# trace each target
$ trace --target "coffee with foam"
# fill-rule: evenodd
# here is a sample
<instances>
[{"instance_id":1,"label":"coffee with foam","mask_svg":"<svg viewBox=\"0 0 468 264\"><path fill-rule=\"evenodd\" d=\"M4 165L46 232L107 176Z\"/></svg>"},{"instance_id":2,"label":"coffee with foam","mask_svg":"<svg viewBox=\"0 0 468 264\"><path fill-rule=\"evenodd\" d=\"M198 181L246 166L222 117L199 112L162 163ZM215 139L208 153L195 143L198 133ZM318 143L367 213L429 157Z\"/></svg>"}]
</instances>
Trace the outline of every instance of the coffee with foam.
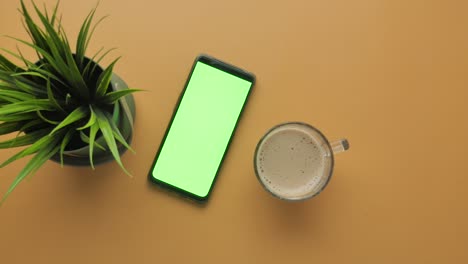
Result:
<instances>
[{"instance_id":1,"label":"coffee with foam","mask_svg":"<svg viewBox=\"0 0 468 264\"><path fill-rule=\"evenodd\" d=\"M311 197L319 193L325 186L330 178L333 166L333 156L329 144L323 135L317 130L310 126L300 123L288 123L276 127L266 134L257 147L255 162L255 167L258 178L263 184L266 189L279 198L290 200L299 200Z\"/></svg>"}]
</instances>

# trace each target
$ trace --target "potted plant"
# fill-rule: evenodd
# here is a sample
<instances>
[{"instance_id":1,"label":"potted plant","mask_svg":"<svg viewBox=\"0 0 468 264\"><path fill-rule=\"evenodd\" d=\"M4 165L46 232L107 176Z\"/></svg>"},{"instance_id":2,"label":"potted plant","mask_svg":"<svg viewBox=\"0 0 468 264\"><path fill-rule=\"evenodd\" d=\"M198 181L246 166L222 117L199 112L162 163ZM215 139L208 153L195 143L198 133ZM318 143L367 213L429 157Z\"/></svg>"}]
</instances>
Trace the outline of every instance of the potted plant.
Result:
<instances>
[{"instance_id":1,"label":"potted plant","mask_svg":"<svg viewBox=\"0 0 468 264\"><path fill-rule=\"evenodd\" d=\"M11 139L0 142L1 149L27 146L9 159L0 164L0 168L28 155L34 155L17 176L4 196L2 202L25 177L34 173L49 159L65 164L78 165L87 165L94 169L95 164L114 159L127 174L119 156L127 149L131 149L129 143L131 139L135 112L135 106L132 93L138 90L131 89L112 71L117 59L104 69L100 67L100 62L112 49L105 52L101 49L90 58L85 55L95 28L103 19L93 24L96 8L91 11L84 20L77 38L75 50L73 51L57 13L58 3L51 12L41 10L32 2L34 12L30 13L22 0L20 11L26 28L32 42L12 38L31 48L37 53L38 59L34 62L25 58L20 51L16 52L1 49L20 62L21 66L0 54L0 135L12 135ZM37 16L35 21L31 15Z\"/></svg>"}]
</instances>

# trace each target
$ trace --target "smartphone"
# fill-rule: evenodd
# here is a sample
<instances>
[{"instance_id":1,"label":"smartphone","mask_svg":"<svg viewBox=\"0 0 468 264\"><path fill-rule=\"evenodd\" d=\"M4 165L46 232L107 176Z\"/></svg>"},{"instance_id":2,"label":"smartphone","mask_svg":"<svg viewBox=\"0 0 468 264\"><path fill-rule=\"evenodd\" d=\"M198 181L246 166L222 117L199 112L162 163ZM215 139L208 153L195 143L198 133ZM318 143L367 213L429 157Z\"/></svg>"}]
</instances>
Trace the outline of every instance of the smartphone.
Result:
<instances>
[{"instance_id":1,"label":"smartphone","mask_svg":"<svg viewBox=\"0 0 468 264\"><path fill-rule=\"evenodd\" d=\"M206 55L200 55L195 60L188 78L156 156L149 174L149 179L153 182L176 191L182 194L200 201L204 201L208 199L242 112L255 82L255 76L241 69Z\"/></svg>"}]
</instances>

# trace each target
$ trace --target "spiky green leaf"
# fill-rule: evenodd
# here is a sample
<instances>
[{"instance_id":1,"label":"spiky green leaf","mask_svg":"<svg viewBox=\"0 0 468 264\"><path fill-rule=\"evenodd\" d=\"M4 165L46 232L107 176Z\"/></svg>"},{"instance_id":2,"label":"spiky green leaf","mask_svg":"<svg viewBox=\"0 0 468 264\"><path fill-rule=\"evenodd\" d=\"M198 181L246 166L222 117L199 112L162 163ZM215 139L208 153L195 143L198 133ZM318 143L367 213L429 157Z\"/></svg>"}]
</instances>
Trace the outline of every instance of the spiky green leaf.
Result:
<instances>
[{"instance_id":1,"label":"spiky green leaf","mask_svg":"<svg viewBox=\"0 0 468 264\"><path fill-rule=\"evenodd\" d=\"M111 79L113 71L114 66L116 63L120 58L120 57L115 60L103 71L98 80L98 87L96 93L97 97L102 97L106 92L109 86Z\"/></svg>"},{"instance_id":2,"label":"spiky green leaf","mask_svg":"<svg viewBox=\"0 0 468 264\"><path fill-rule=\"evenodd\" d=\"M54 128L50 134L52 134L61 129L71 124L81 120L85 118L88 114L89 113L88 108L82 106L78 108L77 108L72 112L61 122Z\"/></svg>"},{"instance_id":3,"label":"spiky green leaf","mask_svg":"<svg viewBox=\"0 0 468 264\"><path fill-rule=\"evenodd\" d=\"M90 72L89 75L94 75L94 74L96 70L99 66L102 60L111 52L117 49L115 48L110 48L104 53L96 60L93 59L92 63L90 60L89 64L93 64L93 67ZM94 55L97 56L97 55L98 54Z\"/></svg>"},{"instance_id":4,"label":"spiky green leaf","mask_svg":"<svg viewBox=\"0 0 468 264\"><path fill-rule=\"evenodd\" d=\"M111 152L114 158L123 171L128 175L131 176L131 175L125 168L122 163L120 158L120 154L117 146L112 127L111 126L109 118L99 109L95 109L95 111L97 118L97 122L109 149Z\"/></svg>"},{"instance_id":5,"label":"spiky green leaf","mask_svg":"<svg viewBox=\"0 0 468 264\"><path fill-rule=\"evenodd\" d=\"M55 54L54 58L58 59L58 57L62 57L63 58L65 50L70 48L63 45L59 36L59 35L51 23L39 9L33 0L32 3L37 15L41 21L43 26L44 27L47 34L48 35L44 38L47 43L48 46L51 50L53 54Z\"/></svg>"},{"instance_id":6,"label":"spiky green leaf","mask_svg":"<svg viewBox=\"0 0 468 264\"><path fill-rule=\"evenodd\" d=\"M48 146L49 146L55 141L61 137L57 136L53 137L49 135L45 135L37 140L31 145L30 146L14 155L1 164L0 163L0 168L2 168L11 163L19 159L38 152L39 150L43 149Z\"/></svg>"},{"instance_id":7,"label":"spiky green leaf","mask_svg":"<svg viewBox=\"0 0 468 264\"><path fill-rule=\"evenodd\" d=\"M2 68L10 71L15 72L17 68L17 66L5 57L4 56L0 54L0 69Z\"/></svg>"},{"instance_id":8,"label":"spiky green leaf","mask_svg":"<svg viewBox=\"0 0 468 264\"><path fill-rule=\"evenodd\" d=\"M37 72L28 71L24 71L26 72L23 72L11 74L12 77L23 76L32 76L42 78L43 80L47 80L47 78L43 75Z\"/></svg>"},{"instance_id":9,"label":"spiky green leaf","mask_svg":"<svg viewBox=\"0 0 468 264\"><path fill-rule=\"evenodd\" d=\"M8 90L0 89L0 98L10 102L27 101L35 99L36 98L32 95L28 93L21 91Z\"/></svg>"},{"instance_id":10,"label":"spiky green leaf","mask_svg":"<svg viewBox=\"0 0 468 264\"><path fill-rule=\"evenodd\" d=\"M0 124L0 135L4 135L17 131L22 127L23 123L21 122L7 122Z\"/></svg>"},{"instance_id":11,"label":"spiky green leaf","mask_svg":"<svg viewBox=\"0 0 468 264\"><path fill-rule=\"evenodd\" d=\"M58 138L54 138L48 144L43 146L40 150L38 150L36 155L30 160L22 170L15 179L5 194L0 204L1 205L5 200L22 180L26 177L30 175L35 173L44 163L59 151Z\"/></svg>"},{"instance_id":12,"label":"spiky green leaf","mask_svg":"<svg viewBox=\"0 0 468 264\"><path fill-rule=\"evenodd\" d=\"M76 56L78 65L82 68L84 60L85 54L86 48L85 50L86 39L88 35L91 24L92 21L96 10L94 8L87 16L84 21L80 29L77 40L76 47Z\"/></svg>"},{"instance_id":13,"label":"spiky green leaf","mask_svg":"<svg viewBox=\"0 0 468 264\"><path fill-rule=\"evenodd\" d=\"M122 145L133 153L135 154L135 152L133 149L127 142L116 125L112 122L110 122L111 125L113 130L113 134L116 140L122 144Z\"/></svg>"},{"instance_id":14,"label":"spiky green leaf","mask_svg":"<svg viewBox=\"0 0 468 264\"><path fill-rule=\"evenodd\" d=\"M61 122L57 121L51 120L45 117L41 112L42 111L36 111L37 116L42 120L47 123L54 125L57 125Z\"/></svg>"},{"instance_id":15,"label":"spiky green leaf","mask_svg":"<svg viewBox=\"0 0 468 264\"><path fill-rule=\"evenodd\" d=\"M45 70L40 67L35 66L31 66L30 68L31 70L39 73L48 78L57 82L63 87L60 88L69 90L71 89L69 85L66 83L60 78L51 72L47 70ZM59 90L54 90L55 92L60 94L64 92ZM44 66L46 64L43 64L40 66Z\"/></svg>"},{"instance_id":16,"label":"spiky green leaf","mask_svg":"<svg viewBox=\"0 0 468 264\"><path fill-rule=\"evenodd\" d=\"M47 79L47 90L48 98L52 104L56 107L56 109L63 113L67 113L66 112L58 102L55 98L54 94L51 87L51 83L49 79Z\"/></svg>"},{"instance_id":17,"label":"spiky green leaf","mask_svg":"<svg viewBox=\"0 0 468 264\"><path fill-rule=\"evenodd\" d=\"M85 79L89 79L90 74L89 73L90 68L92 64L96 62L95 59L104 49L104 47L101 47L93 56L88 62L84 68L83 72L82 74Z\"/></svg>"},{"instance_id":18,"label":"spiky green leaf","mask_svg":"<svg viewBox=\"0 0 468 264\"><path fill-rule=\"evenodd\" d=\"M90 127L95 123L96 123L96 116L91 106L89 107L90 109L90 116L89 121L83 126L76 129L78 130L83 130Z\"/></svg>"},{"instance_id":19,"label":"spiky green leaf","mask_svg":"<svg viewBox=\"0 0 468 264\"><path fill-rule=\"evenodd\" d=\"M88 135L87 135L82 131L80 131L80 137L83 142L89 145L90 145L90 139ZM94 142L93 144L100 149L104 151L106 151L106 149L101 145L95 141Z\"/></svg>"},{"instance_id":20,"label":"spiky green leaf","mask_svg":"<svg viewBox=\"0 0 468 264\"><path fill-rule=\"evenodd\" d=\"M17 54L9 50L4 48L0 48L0 49L16 58L21 60L26 63L29 68L35 64L25 58L22 54ZM20 68L15 65L13 65L17 70L21 70ZM10 66L10 70L14 72L16 72L15 70L11 69L11 64Z\"/></svg>"},{"instance_id":21,"label":"spiky green leaf","mask_svg":"<svg viewBox=\"0 0 468 264\"><path fill-rule=\"evenodd\" d=\"M47 61L53 68L53 69L59 73L64 76L64 78L68 79L67 76L69 76L68 69L65 63L61 63L59 65L57 62L51 54L47 51L43 49L39 46L35 44L32 44L28 42L21 39L9 36L7 36L7 37L17 41L25 45L30 47L36 51L43 57L47 60ZM64 67L66 68L61 68Z\"/></svg>"},{"instance_id":22,"label":"spiky green leaf","mask_svg":"<svg viewBox=\"0 0 468 264\"><path fill-rule=\"evenodd\" d=\"M103 96L101 100L102 103L107 104L113 104L118 100L123 97L132 93L134 93L143 90L135 89L124 89L126 90L121 90L110 92Z\"/></svg>"},{"instance_id":23,"label":"spiky green leaf","mask_svg":"<svg viewBox=\"0 0 468 264\"><path fill-rule=\"evenodd\" d=\"M36 127L40 125L45 123L44 122L44 121L40 119L35 119L28 121L18 130L21 132L29 132L33 129L31 128L38 128ZM50 132L50 129L49 130Z\"/></svg>"},{"instance_id":24,"label":"spiky green leaf","mask_svg":"<svg viewBox=\"0 0 468 264\"><path fill-rule=\"evenodd\" d=\"M24 113L33 112L37 111L44 110L48 111L53 110L53 106L49 100L45 99L33 99L31 100L23 101L9 104L4 106L0 107L0 117L6 116L11 114Z\"/></svg>"},{"instance_id":25,"label":"spiky green leaf","mask_svg":"<svg viewBox=\"0 0 468 264\"><path fill-rule=\"evenodd\" d=\"M50 20L51 25L55 25L56 17L57 17L57 13L60 1L57 1L57 2L54 8L51 19ZM61 24L60 22L59 25Z\"/></svg>"},{"instance_id":26,"label":"spiky green leaf","mask_svg":"<svg viewBox=\"0 0 468 264\"><path fill-rule=\"evenodd\" d=\"M37 131L31 132L15 138L1 142L0 143L0 149L12 148L17 147L24 146L32 144L42 138L49 133L47 129L43 129Z\"/></svg>"},{"instance_id":27,"label":"spiky green leaf","mask_svg":"<svg viewBox=\"0 0 468 264\"><path fill-rule=\"evenodd\" d=\"M6 116L0 116L0 121L7 122L16 122L33 119L37 117L35 113L29 112L27 113L18 113Z\"/></svg>"},{"instance_id":28,"label":"spiky green leaf","mask_svg":"<svg viewBox=\"0 0 468 264\"><path fill-rule=\"evenodd\" d=\"M90 164L93 170L94 170L94 162L93 158L94 150L94 146L97 145L95 141L96 135L99 129L99 124L100 123L96 122L90 127L89 146L89 152Z\"/></svg>"},{"instance_id":29,"label":"spiky green leaf","mask_svg":"<svg viewBox=\"0 0 468 264\"><path fill-rule=\"evenodd\" d=\"M36 25L30 15L25 5L23 0L20 1L21 5L21 11L25 21L27 28L27 30L32 39L34 44L35 44L39 47L46 47L44 34L42 30Z\"/></svg>"},{"instance_id":30,"label":"spiky green leaf","mask_svg":"<svg viewBox=\"0 0 468 264\"><path fill-rule=\"evenodd\" d=\"M61 145L60 143L60 148L59 152L60 158L61 167L63 167L64 161L63 163L63 158L64 152L66 147L70 141L72 137L75 132L74 130L69 130L71 131L68 131L62 140Z\"/></svg>"},{"instance_id":31,"label":"spiky green leaf","mask_svg":"<svg viewBox=\"0 0 468 264\"><path fill-rule=\"evenodd\" d=\"M88 34L87 35L84 46L84 50L86 51L89 45L91 39L94 34L95 31L98 25L102 23L102 21L106 19L109 16L105 16L101 18L100 18L95 24L92 29L90 33ZM93 9L96 10L96 9L97 8Z\"/></svg>"}]
</instances>

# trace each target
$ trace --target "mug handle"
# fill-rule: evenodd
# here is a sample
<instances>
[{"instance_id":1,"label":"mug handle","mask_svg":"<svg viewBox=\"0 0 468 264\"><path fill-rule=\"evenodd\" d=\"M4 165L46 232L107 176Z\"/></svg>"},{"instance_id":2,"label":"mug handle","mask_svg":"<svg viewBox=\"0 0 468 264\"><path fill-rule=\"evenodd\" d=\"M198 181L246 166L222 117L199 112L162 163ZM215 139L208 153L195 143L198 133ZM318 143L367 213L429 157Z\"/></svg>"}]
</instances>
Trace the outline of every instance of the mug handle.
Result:
<instances>
[{"instance_id":1,"label":"mug handle","mask_svg":"<svg viewBox=\"0 0 468 264\"><path fill-rule=\"evenodd\" d=\"M333 152L333 154L337 154L345 151L349 149L349 144L348 140L343 138L335 141L330 142L330 145Z\"/></svg>"}]
</instances>

